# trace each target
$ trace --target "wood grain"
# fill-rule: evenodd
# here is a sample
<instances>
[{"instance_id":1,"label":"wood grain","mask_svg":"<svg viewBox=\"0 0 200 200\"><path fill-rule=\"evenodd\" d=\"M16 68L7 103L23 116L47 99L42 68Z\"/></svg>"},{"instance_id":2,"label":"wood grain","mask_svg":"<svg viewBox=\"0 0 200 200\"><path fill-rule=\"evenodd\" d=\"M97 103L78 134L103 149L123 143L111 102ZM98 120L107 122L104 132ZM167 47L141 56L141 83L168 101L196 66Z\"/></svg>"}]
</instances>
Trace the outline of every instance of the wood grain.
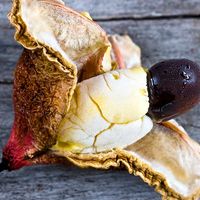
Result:
<instances>
[{"instance_id":1,"label":"wood grain","mask_svg":"<svg viewBox=\"0 0 200 200\"><path fill-rule=\"evenodd\" d=\"M159 61L164 59L175 58L188 58L197 62L200 63L200 50L199 46L200 40L200 19L173 19L169 20L146 20L140 21L130 20L126 20L106 22L98 22L108 33L112 34L116 33L121 34L129 34L133 39L142 49L142 58L144 66L150 67L153 64ZM2 74L0 77L0 82L10 82L13 80L12 71L15 66L22 49L13 39L13 31L10 27L4 29L4 33L0 33L0 38L4 38L0 42L0 74Z\"/></svg>"},{"instance_id":2,"label":"wood grain","mask_svg":"<svg viewBox=\"0 0 200 200\"><path fill-rule=\"evenodd\" d=\"M153 64L163 59L185 57L200 63L200 0L157 0L114 0L110 1L104 0L65 0L65 3L80 11L89 11L94 19L109 33L129 34L137 44L141 46L143 53L142 59L145 66L149 67ZM0 200L23 200L27 199L34 200L47 200L51 199L58 200L62 199L75 200L85 199L106 200L145 200L153 199L157 200L161 197L138 178L130 175L126 172L117 170L101 171L90 169L78 169L74 167L52 166L34 166L36 167L25 168L12 173L4 172L0 174ZM13 118L12 93L13 70L23 49L13 40L13 31L6 17L11 5L11 0L0 0L0 153L8 138L12 125ZM193 138L200 143L200 105L193 109L193 110L177 119L186 129Z\"/></svg>"},{"instance_id":3,"label":"wood grain","mask_svg":"<svg viewBox=\"0 0 200 200\"><path fill-rule=\"evenodd\" d=\"M17 172L8 173L4 172L1 175L0 190L1 200L12 200L10 199L19 200L79 200L83 199L90 200L148 200L151 198L155 200L159 200L160 196L154 192L153 193L153 188L149 187L145 184L137 177L131 176L127 172L123 171L101 171L90 169L86 169L82 170L72 167L68 168L60 166L39 166L22 169Z\"/></svg>"},{"instance_id":4,"label":"wood grain","mask_svg":"<svg viewBox=\"0 0 200 200\"><path fill-rule=\"evenodd\" d=\"M198 0L157 0L158 1L151 0L145 1L147 0L111 0L113 1L104 0L98 1L100 0L63 0L66 4L75 9L79 11L88 11L95 20L105 20L114 19L131 18L140 19L153 17L151 18L170 17L181 17L200 16L200 1ZM6 25L7 23L6 17L11 5L11 1L5 0L1 0L0 5L0 23Z\"/></svg>"}]
</instances>

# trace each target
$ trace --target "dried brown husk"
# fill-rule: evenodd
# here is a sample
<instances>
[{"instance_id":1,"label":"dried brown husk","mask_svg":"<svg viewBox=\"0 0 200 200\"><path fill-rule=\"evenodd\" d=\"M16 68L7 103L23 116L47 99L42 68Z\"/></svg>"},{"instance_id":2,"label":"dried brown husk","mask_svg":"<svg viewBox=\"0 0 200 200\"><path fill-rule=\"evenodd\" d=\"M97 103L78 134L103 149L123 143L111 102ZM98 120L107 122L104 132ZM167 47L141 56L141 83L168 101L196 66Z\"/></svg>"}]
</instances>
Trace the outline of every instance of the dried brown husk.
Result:
<instances>
[{"instance_id":1,"label":"dried brown husk","mask_svg":"<svg viewBox=\"0 0 200 200\"><path fill-rule=\"evenodd\" d=\"M47 57L48 60L56 62L61 71L69 72L72 76L76 77L77 68L80 72L83 68L87 73L87 78L95 75L97 70L101 71L103 58L105 53L110 45L106 34L103 29L94 22L83 15L65 6L61 0L13 0L13 6L11 11L9 14L9 18L12 25L16 27L15 39L26 48L32 50L39 48L43 49L43 55ZM88 71L88 67L92 64L93 68Z\"/></svg>"},{"instance_id":2,"label":"dried brown husk","mask_svg":"<svg viewBox=\"0 0 200 200\"><path fill-rule=\"evenodd\" d=\"M119 168L125 167L130 174L133 174L142 178L144 182L148 183L150 186L154 186L157 192L158 192L162 195L163 199L180 199L187 200L198 199L200 196L200 173L199 169L200 163L200 146L194 141L179 127L170 122L163 124L155 124L153 130L143 138L125 149L113 149L113 151L95 154L76 154L68 152L55 152L53 153L59 156L64 156L69 161L73 163L73 164L82 168L86 168L91 167L99 169L108 169L112 167ZM174 181L179 181L187 187L187 192L181 191L180 187L177 191L177 183Z\"/></svg>"},{"instance_id":3,"label":"dried brown husk","mask_svg":"<svg viewBox=\"0 0 200 200\"><path fill-rule=\"evenodd\" d=\"M36 149L46 149L56 143L57 130L61 120L69 108L71 99L78 80L78 74L85 78L93 76L101 71L103 57L109 46L110 45L105 32L95 23L86 17L66 7L61 0L14 0L12 9L9 15L10 22L16 29L15 38L25 49L17 65L15 73L14 86L15 124L14 125L16 132L21 138L27 134L31 134L33 138ZM46 42L46 37L52 37ZM55 41L60 48L56 48ZM31 151L29 158L33 156ZM42 31L46 29L48 33ZM40 31L43 33L41 37ZM84 71L88 72L85 75ZM96 66L93 68L90 66Z\"/></svg>"},{"instance_id":4,"label":"dried brown husk","mask_svg":"<svg viewBox=\"0 0 200 200\"><path fill-rule=\"evenodd\" d=\"M78 79L77 75L79 70L80 75L80 79L86 79L102 72L102 62L104 55L108 48L109 44L105 32L97 25L89 19L74 11L65 7L62 1L58 0L14 0L12 10L9 16L11 22L16 28L15 39L26 48L20 59L15 73L14 94L17 128L26 132L28 130L33 132L36 147L41 150L51 147L56 142L56 130L63 116L68 109L72 95ZM74 154L70 152L54 152L50 151L46 154L31 158L33 163L41 163L70 162L82 168L91 167L102 169L107 169L111 167L121 168L122 166L126 167L129 173L139 176L150 185L155 187L157 191L161 193L164 199L197 199L200 195L200 183L195 184L195 180L199 181L200 152L200 148L198 144L191 139L181 128L169 123L162 125L155 125L153 130L147 135L139 141L124 149L114 149L109 152L94 154ZM36 25L41 28L40 21L51 20L55 22L51 27L56 39L59 37L59 30L62 34L68 27L69 32L67 41L76 42L78 34L84 41L84 36L77 27L79 25L88 28L89 33L86 38L91 37L91 43L88 44L83 41L82 46L73 45L69 47L64 45L66 56L61 52L55 49L52 45L48 45L36 37L29 29L22 16L21 6L22 2L39 4L39 8L38 13L31 6L31 14L42 14L38 20L36 20ZM160 163L163 167L167 167L172 173L177 181L188 182L188 194L184 194L171 185L170 178L167 174L160 171L158 167L151 165L155 162ZM22 139L24 135L19 135Z\"/></svg>"},{"instance_id":5,"label":"dried brown husk","mask_svg":"<svg viewBox=\"0 0 200 200\"><path fill-rule=\"evenodd\" d=\"M15 112L15 132L21 137L25 134L31 134L34 141L34 145L37 149L41 149L50 147L56 142L57 134L57 130L61 120L62 120L63 116L67 111L70 101L74 85L74 77L69 73L62 73L57 67L57 63L50 61L44 56L43 57L42 49L33 50L29 50L25 49L22 54L19 60L15 71L15 75L13 92L13 96Z\"/></svg>"}]
</instances>

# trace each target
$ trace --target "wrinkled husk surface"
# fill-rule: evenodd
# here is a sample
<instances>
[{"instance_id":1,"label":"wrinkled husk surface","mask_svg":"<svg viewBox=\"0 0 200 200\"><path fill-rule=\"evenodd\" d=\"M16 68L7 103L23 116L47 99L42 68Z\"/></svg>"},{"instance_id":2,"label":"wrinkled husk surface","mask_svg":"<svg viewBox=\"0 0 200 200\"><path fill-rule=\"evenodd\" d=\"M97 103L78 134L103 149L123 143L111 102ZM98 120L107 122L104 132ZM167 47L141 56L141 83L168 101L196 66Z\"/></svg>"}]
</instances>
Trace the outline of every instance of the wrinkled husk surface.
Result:
<instances>
[{"instance_id":1,"label":"wrinkled husk surface","mask_svg":"<svg viewBox=\"0 0 200 200\"><path fill-rule=\"evenodd\" d=\"M68 152L54 152L60 156L65 156L65 158L77 166L84 168L92 167L99 169L120 168L125 167L130 174L133 174L142 178L144 182L148 183L150 186L154 186L156 191L160 193L164 199L180 199L187 200L198 199L200 194L199 179L200 153L200 146L195 142L179 127L169 122L167 124L161 125L155 124L153 130L143 138L125 149L115 149L109 152L94 154L76 154ZM175 190L171 185L173 183L167 175L157 167L150 165L155 162L158 162L159 164L164 166L171 171L176 179L184 182L189 180L192 184L187 186L193 191L188 195L183 195ZM198 181L196 185L194 181Z\"/></svg>"},{"instance_id":2,"label":"wrinkled husk surface","mask_svg":"<svg viewBox=\"0 0 200 200\"><path fill-rule=\"evenodd\" d=\"M86 17L64 6L64 2L55 0L49 1L45 0L43 1L35 0L31 1L19 0L14 0L12 9L9 15L10 22L16 28L15 38L25 49L17 65L15 73L14 86L15 125L17 132L24 133L28 132L34 136L34 145L37 149L44 150L56 143L58 125L69 108L71 99L78 80L78 74L82 78L87 78L101 72L101 63L109 44L106 34L99 26ZM72 37L66 45L63 41L59 41L63 49L66 50L65 54L58 51L38 38L36 33L30 31L31 28L35 30L34 26L42 28L43 17L47 17L45 23L49 25L50 32L54 36L59 38L63 30L69 29L66 35ZM37 17L36 23L29 27L25 22L22 15L22 5L26 3L36 5L40 12L30 8L32 14ZM80 45L74 44L76 41L73 37L76 33L77 26L86 26L85 32L79 32ZM62 22L60 26L54 28L54 23L58 24ZM85 42L88 46L79 46ZM87 66L96 66L95 70L90 67ZM73 55L74 60L69 56ZM82 53L80 59L78 56ZM68 48L68 43L70 47ZM77 55L77 60L75 59ZM27 156L32 157L32 155Z\"/></svg>"},{"instance_id":3,"label":"wrinkled husk surface","mask_svg":"<svg viewBox=\"0 0 200 200\"><path fill-rule=\"evenodd\" d=\"M16 29L15 39L27 49L23 54L20 61L15 74L14 99L15 97L15 111L19 113L22 112L19 116L18 121L25 121L29 125L28 129L32 130L35 135L36 145L40 149L44 149L50 147L55 143L56 137L56 130L62 118L67 111L70 105L70 101L78 79L78 69L83 69L87 72L83 79L89 78L102 72L102 62L104 54L109 46L105 33L98 28L99 38L98 45L93 44L92 51L85 49L84 60L78 59L67 59L58 51L38 40L29 32L27 26L23 20L21 14L21 4L22 0L14 0L12 9L9 18ZM163 195L163 199L197 199L200 195L200 187L198 181L200 176L198 172L200 168L200 149L199 145L189 138L187 134L178 127L168 123L163 125L155 125L153 131L134 144L124 149L114 149L109 152L94 154L75 154L68 152L50 152L40 160L40 156L32 161L36 163L40 162L49 163L67 160L78 166L83 168L90 167L101 169L108 169L112 167L120 168L124 165L129 173L139 176L150 185L155 187L158 192ZM151 163L157 162L166 167L174 173L175 178L182 180L191 180L190 174L194 176L194 180L197 180L197 185L191 183L191 190L188 195L184 195L172 187L169 178ZM67 12L67 15L73 15L74 18L79 18L82 23L90 23L94 32L96 25L91 20L65 7L62 1L58 0L47 0L39 1L46 9L50 5L51 9L55 9L56 13L61 13L61 19ZM40 95L35 100L24 94L33 92L35 91L41 91ZM36 111L24 104L32 99L38 109ZM31 114L23 117L23 112L27 110ZM53 155L50 161L44 159L49 158L49 154ZM46 112L41 112L43 107L46 108ZM45 128L41 127L43 123L47 124ZM80 53L76 48L72 50L78 53ZM61 29L66 29L68 26L62 26ZM169 162L166 163L164 158L169 159ZM175 161L179 164L177 166L173 165ZM137 53L140 57L140 52L137 48ZM45 84L51 83L47 88ZM48 107L43 105L48 102ZM172 157L172 162L170 162L170 156ZM41 124L38 122L44 119ZM182 169L183 174L179 173ZM184 162L188 164L185 167ZM35 115L31 116L34 111ZM90 67L94 64L94 68ZM38 89L42 86L42 90ZM38 100L42 97L42 101ZM28 127L21 127L26 129ZM182 164L181 159L184 161ZM125 53L129 57L131 56Z\"/></svg>"},{"instance_id":4,"label":"wrinkled husk surface","mask_svg":"<svg viewBox=\"0 0 200 200\"><path fill-rule=\"evenodd\" d=\"M13 4L12 9L8 16L11 23L16 29L15 38L21 45L28 49L33 50L41 47L44 56L50 61L56 62L58 68L62 71L69 73L73 76L76 83L77 68L81 71L86 71L85 79L91 77L101 72L103 67L102 64L103 57L110 45L106 34L103 29L87 17L65 6L64 2L55 0L13 0ZM62 48L62 52L56 49L37 38L38 29L48 28L48 30L58 42ZM35 16L25 22L22 15L22 7L24 6L25 2L30 6L29 11ZM27 23L34 20L33 24L29 25ZM63 57L63 50L66 55L66 57ZM25 17L31 16L29 12ZM29 30L33 29L33 33ZM34 6L32 10L31 5ZM90 68L92 64L94 67ZM23 10L27 10L24 7Z\"/></svg>"}]
</instances>

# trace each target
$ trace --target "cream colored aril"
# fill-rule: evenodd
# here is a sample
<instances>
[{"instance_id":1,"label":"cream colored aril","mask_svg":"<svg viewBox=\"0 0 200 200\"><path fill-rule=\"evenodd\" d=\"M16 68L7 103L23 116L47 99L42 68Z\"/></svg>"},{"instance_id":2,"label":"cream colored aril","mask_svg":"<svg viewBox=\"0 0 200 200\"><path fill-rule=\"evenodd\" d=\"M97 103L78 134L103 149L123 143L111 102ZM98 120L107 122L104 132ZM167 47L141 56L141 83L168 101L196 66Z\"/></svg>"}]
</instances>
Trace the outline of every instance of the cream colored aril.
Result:
<instances>
[{"instance_id":1,"label":"cream colored aril","mask_svg":"<svg viewBox=\"0 0 200 200\"><path fill-rule=\"evenodd\" d=\"M124 148L142 138L152 129L153 125L151 119L145 114L148 112L149 102L146 80L146 73L142 67L133 67L135 68L121 70L111 71L84 81L78 84L72 99L70 110L64 118L60 126L57 144L53 148L53 150L60 149L77 153L94 153L112 150L114 148Z\"/></svg>"}]
</instances>

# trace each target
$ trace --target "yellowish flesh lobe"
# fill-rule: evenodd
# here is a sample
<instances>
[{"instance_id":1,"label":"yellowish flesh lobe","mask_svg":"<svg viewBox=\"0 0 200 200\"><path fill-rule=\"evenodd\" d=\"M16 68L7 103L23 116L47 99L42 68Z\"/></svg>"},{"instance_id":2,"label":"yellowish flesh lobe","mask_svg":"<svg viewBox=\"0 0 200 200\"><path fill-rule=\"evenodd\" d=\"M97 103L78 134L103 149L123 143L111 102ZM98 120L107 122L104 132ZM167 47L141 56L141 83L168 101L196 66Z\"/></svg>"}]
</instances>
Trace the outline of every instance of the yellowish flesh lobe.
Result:
<instances>
[{"instance_id":1,"label":"yellowish flesh lobe","mask_svg":"<svg viewBox=\"0 0 200 200\"><path fill-rule=\"evenodd\" d=\"M64 118L60 126L58 140L57 144L52 148L55 150L65 150L77 153L94 153L112 150L114 148L124 148L145 136L152 128L152 122L150 118L146 116L149 106L149 101L146 83L146 72L140 67L136 67L131 69L111 71L106 73L84 81L78 84L72 100L70 110Z\"/></svg>"},{"instance_id":2,"label":"yellowish flesh lobe","mask_svg":"<svg viewBox=\"0 0 200 200\"><path fill-rule=\"evenodd\" d=\"M128 36L114 36L118 45L125 63L126 68L131 68L122 71L118 70L109 72L84 81L78 84L75 90L70 109L60 124L57 144L53 147L54 153L60 156L64 156L75 164L82 167L91 167L107 169L112 166L119 167L122 163L126 166L130 173L141 176L144 181L155 187L163 195L163 199L198 199L200 192L200 155L200 146L191 139L182 128L176 124L183 134L179 132L161 125L154 124L154 129L151 119L146 116L149 106L149 102L146 81L146 72L140 67L134 67L141 65L140 48L133 44ZM24 23L24 30L19 32L17 37L19 41L25 48L34 49L36 44L38 48L53 49L52 53L59 53L70 67L73 65L79 70L87 65L102 67L101 71L105 72L112 69L110 53L113 53L104 31L91 20L90 16L86 13L79 14L66 7L64 8L61 0L44 1L36 0L20 0L19 13L10 16L15 19L20 15ZM24 32L29 33L28 39L34 42L33 46L27 43L27 38L22 37ZM88 60L95 60L93 61L88 64ZM12 23L17 23L13 19Z\"/></svg>"}]
</instances>

